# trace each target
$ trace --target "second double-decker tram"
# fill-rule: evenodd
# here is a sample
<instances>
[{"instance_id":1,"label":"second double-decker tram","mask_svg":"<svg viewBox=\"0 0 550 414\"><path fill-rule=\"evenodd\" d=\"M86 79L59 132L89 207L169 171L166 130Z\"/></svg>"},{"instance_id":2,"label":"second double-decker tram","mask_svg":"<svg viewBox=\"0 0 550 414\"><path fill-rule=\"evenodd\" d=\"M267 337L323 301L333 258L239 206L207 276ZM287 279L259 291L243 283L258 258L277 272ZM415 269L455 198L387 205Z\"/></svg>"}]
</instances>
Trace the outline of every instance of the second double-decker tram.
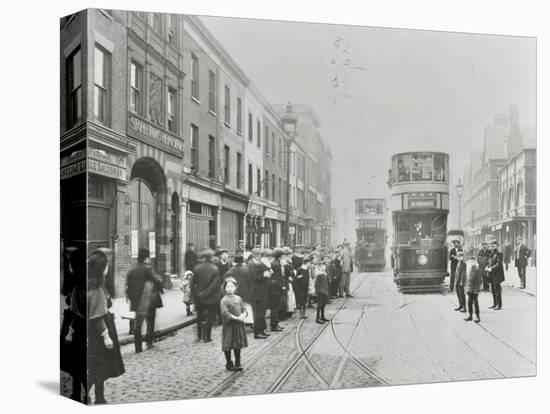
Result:
<instances>
[{"instance_id":1,"label":"second double-decker tram","mask_svg":"<svg viewBox=\"0 0 550 414\"><path fill-rule=\"evenodd\" d=\"M397 154L392 157L392 167L390 171L391 204L393 228L392 260L395 282L402 292L418 291L439 290L447 274L447 250L446 241L447 217L449 210L449 154L437 152L409 152Z\"/></svg>"}]
</instances>

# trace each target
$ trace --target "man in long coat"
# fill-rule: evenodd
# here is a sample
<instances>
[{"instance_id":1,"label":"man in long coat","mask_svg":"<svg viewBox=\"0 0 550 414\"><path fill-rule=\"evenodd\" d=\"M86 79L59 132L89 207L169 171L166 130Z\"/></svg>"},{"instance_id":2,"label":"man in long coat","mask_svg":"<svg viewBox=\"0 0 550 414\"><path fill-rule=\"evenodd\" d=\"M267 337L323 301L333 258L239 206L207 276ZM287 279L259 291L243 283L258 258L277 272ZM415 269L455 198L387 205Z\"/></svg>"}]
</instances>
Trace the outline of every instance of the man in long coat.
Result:
<instances>
[{"instance_id":1,"label":"man in long coat","mask_svg":"<svg viewBox=\"0 0 550 414\"><path fill-rule=\"evenodd\" d=\"M451 273L450 271L450 276L449 291L452 291L455 285L455 277L456 269L458 262L457 253L462 250L462 249L458 240L453 240L454 247L450 250L449 254L450 266Z\"/></svg>"},{"instance_id":2,"label":"man in long coat","mask_svg":"<svg viewBox=\"0 0 550 414\"><path fill-rule=\"evenodd\" d=\"M493 305L489 308L496 310L500 310L502 307L502 291L501 284L504 280L503 255L498 249L498 244L496 240L491 241L491 248L492 250L488 262L488 269L489 277L493 299Z\"/></svg>"},{"instance_id":3,"label":"man in long coat","mask_svg":"<svg viewBox=\"0 0 550 414\"><path fill-rule=\"evenodd\" d=\"M126 296L130 304L130 311L135 312L135 320L133 328L135 349L136 353L142 352L142 328L144 321L147 326L145 341L146 340L147 348L153 347L153 338L156 313L156 309L163 306L160 294L163 292L161 279L155 274L149 263L149 250L145 248L140 248L138 252L138 260L136 266L129 271L126 277Z\"/></svg>"},{"instance_id":4,"label":"man in long coat","mask_svg":"<svg viewBox=\"0 0 550 414\"><path fill-rule=\"evenodd\" d=\"M478 262L479 268L482 272L482 283L484 292L489 290L489 276L486 270L488 263L489 256L491 255L491 251L488 248L488 243L483 241L482 247L478 252L477 258Z\"/></svg>"},{"instance_id":5,"label":"man in long coat","mask_svg":"<svg viewBox=\"0 0 550 414\"><path fill-rule=\"evenodd\" d=\"M349 242L345 242L342 250L340 263L341 265L341 273L342 273L340 285L340 292L343 296L344 293L346 297L352 297L350 290L350 282L351 274L353 270L353 258L351 252L349 248Z\"/></svg>"},{"instance_id":6,"label":"man in long coat","mask_svg":"<svg viewBox=\"0 0 550 414\"><path fill-rule=\"evenodd\" d=\"M221 281L218 268L212 261L212 252L209 248L200 252L199 257L200 263L195 266L194 274L192 280L192 286L191 291L197 312L198 341L202 339L206 342L211 342L211 331L217 311L220 305L220 295Z\"/></svg>"},{"instance_id":7,"label":"man in long coat","mask_svg":"<svg viewBox=\"0 0 550 414\"><path fill-rule=\"evenodd\" d=\"M266 326L265 316L269 294L269 281L271 277L271 269L264 264L261 260L261 249L259 248L252 249L251 258L247 265L251 284L250 293L250 297L254 321L254 339L264 339L270 335L265 332Z\"/></svg>"},{"instance_id":8,"label":"man in long coat","mask_svg":"<svg viewBox=\"0 0 550 414\"><path fill-rule=\"evenodd\" d=\"M517 269L521 284L520 288L525 290L526 284L526 267L528 262L528 258L529 258L531 254L531 250L526 246L525 246L521 237L517 237L517 246L515 250L514 255L515 266Z\"/></svg>"},{"instance_id":9,"label":"man in long coat","mask_svg":"<svg viewBox=\"0 0 550 414\"><path fill-rule=\"evenodd\" d=\"M466 264L464 260L464 253L461 251L457 251L457 263L455 271L456 271L456 279L455 288L459 304L459 306L454 310L457 311L466 312L465 287L467 281Z\"/></svg>"}]
</instances>

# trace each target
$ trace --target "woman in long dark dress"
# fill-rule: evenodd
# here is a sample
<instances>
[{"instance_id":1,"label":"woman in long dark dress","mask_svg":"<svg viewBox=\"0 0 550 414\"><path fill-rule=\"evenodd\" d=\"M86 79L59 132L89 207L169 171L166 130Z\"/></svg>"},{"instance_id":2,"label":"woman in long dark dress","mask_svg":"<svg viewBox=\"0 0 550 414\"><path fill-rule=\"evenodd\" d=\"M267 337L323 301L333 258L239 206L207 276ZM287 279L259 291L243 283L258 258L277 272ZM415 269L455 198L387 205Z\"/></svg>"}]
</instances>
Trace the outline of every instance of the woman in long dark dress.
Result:
<instances>
[{"instance_id":1,"label":"woman in long dark dress","mask_svg":"<svg viewBox=\"0 0 550 414\"><path fill-rule=\"evenodd\" d=\"M225 294L220 303L220 311L223 323L222 332L222 347L226 360L226 369L233 371L241 371L241 349L247 347L248 343L244 325L246 317L246 310L242 298L235 294L237 287L236 279L230 276L226 278L222 286L223 290ZM234 365L231 359L231 351L233 351L235 358Z\"/></svg>"},{"instance_id":2,"label":"woman in long dark dress","mask_svg":"<svg viewBox=\"0 0 550 414\"><path fill-rule=\"evenodd\" d=\"M109 311L111 301L104 284L104 279L108 272L108 258L104 251L94 250L88 260L88 290L87 294L88 310L88 391L94 386L95 399L94 404L103 404L107 403L104 396L104 381L109 378L118 377L125 372L113 316Z\"/></svg>"},{"instance_id":3,"label":"woman in long dark dress","mask_svg":"<svg viewBox=\"0 0 550 414\"><path fill-rule=\"evenodd\" d=\"M293 278L293 287L296 301L296 305L300 310L300 316L303 320L305 317L305 311L308 299L308 293L310 280L310 276L309 271L311 260L307 256L303 261L302 265L297 269L295 278Z\"/></svg>"}]
</instances>

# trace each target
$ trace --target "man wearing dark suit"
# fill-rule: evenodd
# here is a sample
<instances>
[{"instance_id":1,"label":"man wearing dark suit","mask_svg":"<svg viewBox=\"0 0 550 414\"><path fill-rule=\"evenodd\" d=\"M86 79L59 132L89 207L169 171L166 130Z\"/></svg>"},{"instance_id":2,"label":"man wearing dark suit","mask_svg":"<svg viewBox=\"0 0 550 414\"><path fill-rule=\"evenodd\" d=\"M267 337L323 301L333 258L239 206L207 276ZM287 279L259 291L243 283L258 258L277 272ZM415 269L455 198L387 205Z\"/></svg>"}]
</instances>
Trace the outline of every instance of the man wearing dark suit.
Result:
<instances>
[{"instance_id":1,"label":"man wearing dark suit","mask_svg":"<svg viewBox=\"0 0 550 414\"><path fill-rule=\"evenodd\" d=\"M452 292L455 285L455 279L456 269L458 262L457 253L462 250L462 249L458 240L454 240L453 242L454 246L450 251L449 255L450 265L450 271L451 269L450 276L449 291L451 291Z\"/></svg>"},{"instance_id":2,"label":"man wearing dark suit","mask_svg":"<svg viewBox=\"0 0 550 414\"><path fill-rule=\"evenodd\" d=\"M149 263L149 250L145 248L140 248L138 254L138 263L128 273L126 277L126 296L130 304L130 310L136 314L134 325L130 327L134 334L134 343L136 353L142 352L142 328L144 321L147 326L145 340L148 348L153 348L153 338L156 313L156 309L162 307L162 300L160 296L163 292L161 279L155 274Z\"/></svg>"},{"instance_id":3,"label":"man wearing dark suit","mask_svg":"<svg viewBox=\"0 0 550 414\"><path fill-rule=\"evenodd\" d=\"M281 248L277 248L273 250L273 256L274 258L271 263L272 274L270 279L269 292L270 320L271 332L279 332L283 330L279 325L279 314L282 296L287 293L284 287L283 267L280 260L280 259L284 252Z\"/></svg>"},{"instance_id":4,"label":"man wearing dark suit","mask_svg":"<svg viewBox=\"0 0 550 414\"><path fill-rule=\"evenodd\" d=\"M464 291L467 277L466 272L466 264L464 260L464 254L462 251L458 251L457 254L456 277L456 281L455 288L459 304L455 311L466 312L466 306L465 293Z\"/></svg>"},{"instance_id":5,"label":"man wearing dark suit","mask_svg":"<svg viewBox=\"0 0 550 414\"><path fill-rule=\"evenodd\" d=\"M479 267L482 272L482 279L483 291L489 291L489 278L488 273L486 270L488 262L489 257L491 252L488 248L488 243L483 241L482 247L478 252L477 259Z\"/></svg>"},{"instance_id":6,"label":"man wearing dark suit","mask_svg":"<svg viewBox=\"0 0 550 414\"><path fill-rule=\"evenodd\" d=\"M186 252L185 253L184 259L185 269L188 270L193 271L194 268L198 261L197 255L195 251L195 247L193 243L188 243L188 247Z\"/></svg>"},{"instance_id":7,"label":"man wearing dark suit","mask_svg":"<svg viewBox=\"0 0 550 414\"><path fill-rule=\"evenodd\" d=\"M513 247L512 246L508 240L505 240L505 242L503 252L503 256L505 268L506 271L508 271L509 263L510 263L513 251Z\"/></svg>"},{"instance_id":8,"label":"man wearing dark suit","mask_svg":"<svg viewBox=\"0 0 550 414\"><path fill-rule=\"evenodd\" d=\"M531 256L531 251L528 247L524 245L521 237L517 237L517 246L514 253L515 266L517 269L521 284L521 289L525 289L526 285L526 267L528 262L528 258Z\"/></svg>"},{"instance_id":9,"label":"man wearing dark suit","mask_svg":"<svg viewBox=\"0 0 550 414\"><path fill-rule=\"evenodd\" d=\"M217 311L220 307L220 298L221 280L218 267L212 261L212 256L213 252L209 249L205 249L200 252L199 256L200 262L195 266L191 291L197 311L198 340L204 339L204 342L211 342L211 331Z\"/></svg>"},{"instance_id":10,"label":"man wearing dark suit","mask_svg":"<svg viewBox=\"0 0 550 414\"><path fill-rule=\"evenodd\" d=\"M502 292L501 284L504 280L503 255L498 249L496 240L491 241L491 253L489 257L487 268L491 285L491 289L493 298L493 304L489 309L500 310L502 307L502 299L501 290Z\"/></svg>"},{"instance_id":11,"label":"man wearing dark suit","mask_svg":"<svg viewBox=\"0 0 550 414\"><path fill-rule=\"evenodd\" d=\"M269 295L269 281L271 277L271 269L266 266L261 260L261 248L253 248L251 254L251 259L247 264L251 281L251 289L250 293L254 322L254 339L265 339L270 335L265 332L266 326L265 316Z\"/></svg>"}]
</instances>

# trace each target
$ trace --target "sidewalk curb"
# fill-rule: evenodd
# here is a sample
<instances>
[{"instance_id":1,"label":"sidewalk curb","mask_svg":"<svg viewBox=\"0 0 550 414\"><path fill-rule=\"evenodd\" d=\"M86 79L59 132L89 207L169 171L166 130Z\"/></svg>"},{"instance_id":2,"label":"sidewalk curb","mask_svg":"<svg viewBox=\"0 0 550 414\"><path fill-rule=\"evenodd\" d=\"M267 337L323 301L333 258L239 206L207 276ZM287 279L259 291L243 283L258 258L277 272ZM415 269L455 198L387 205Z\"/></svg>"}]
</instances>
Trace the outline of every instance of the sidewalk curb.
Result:
<instances>
[{"instance_id":1,"label":"sidewalk curb","mask_svg":"<svg viewBox=\"0 0 550 414\"><path fill-rule=\"evenodd\" d=\"M197 318L195 317L184 322L177 324L155 331L153 334L154 339L158 339L160 337L168 335L193 324L197 322ZM134 343L134 336L132 335L125 338L119 340L119 344L122 346Z\"/></svg>"}]
</instances>

